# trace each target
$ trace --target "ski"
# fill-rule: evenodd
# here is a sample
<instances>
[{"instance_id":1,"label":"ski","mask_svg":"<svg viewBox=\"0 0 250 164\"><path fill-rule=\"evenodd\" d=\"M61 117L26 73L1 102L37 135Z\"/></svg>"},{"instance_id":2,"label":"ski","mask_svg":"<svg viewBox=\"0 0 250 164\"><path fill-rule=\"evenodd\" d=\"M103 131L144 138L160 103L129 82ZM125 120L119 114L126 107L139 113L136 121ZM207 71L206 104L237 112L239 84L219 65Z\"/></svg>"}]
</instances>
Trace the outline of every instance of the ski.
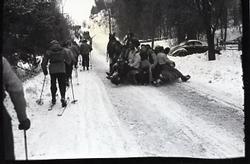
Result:
<instances>
[{"instance_id":1,"label":"ski","mask_svg":"<svg viewBox=\"0 0 250 164\"><path fill-rule=\"evenodd\" d=\"M58 116L62 116L64 112L69 104L70 99L68 98L70 97L67 97L66 102L67 102L67 106L61 108L61 109L58 114Z\"/></svg>"},{"instance_id":2,"label":"ski","mask_svg":"<svg viewBox=\"0 0 250 164\"><path fill-rule=\"evenodd\" d=\"M49 108L48 107L48 111L51 111L55 105L56 104L51 104Z\"/></svg>"}]
</instances>

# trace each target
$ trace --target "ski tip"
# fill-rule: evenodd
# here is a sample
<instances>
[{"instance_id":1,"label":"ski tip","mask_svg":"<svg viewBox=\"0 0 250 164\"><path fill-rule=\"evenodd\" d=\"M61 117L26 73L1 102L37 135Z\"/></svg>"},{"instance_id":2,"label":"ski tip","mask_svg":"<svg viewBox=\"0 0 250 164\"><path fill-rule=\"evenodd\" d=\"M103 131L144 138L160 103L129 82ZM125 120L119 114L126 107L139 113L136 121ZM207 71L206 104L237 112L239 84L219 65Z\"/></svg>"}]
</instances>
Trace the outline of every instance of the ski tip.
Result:
<instances>
[{"instance_id":1,"label":"ski tip","mask_svg":"<svg viewBox=\"0 0 250 164\"><path fill-rule=\"evenodd\" d=\"M74 100L70 102L73 103L71 104L75 104L78 100Z\"/></svg>"}]
</instances>

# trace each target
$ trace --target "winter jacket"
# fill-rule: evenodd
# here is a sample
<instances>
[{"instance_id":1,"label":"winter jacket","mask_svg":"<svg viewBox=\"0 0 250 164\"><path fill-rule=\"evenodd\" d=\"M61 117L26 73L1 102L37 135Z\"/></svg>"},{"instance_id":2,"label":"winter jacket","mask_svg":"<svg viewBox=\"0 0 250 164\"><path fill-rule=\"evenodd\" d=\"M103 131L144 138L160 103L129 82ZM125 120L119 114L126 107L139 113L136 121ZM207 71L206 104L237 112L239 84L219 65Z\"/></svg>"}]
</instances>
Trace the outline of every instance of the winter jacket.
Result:
<instances>
[{"instance_id":1,"label":"winter jacket","mask_svg":"<svg viewBox=\"0 0 250 164\"><path fill-rule=\"evenodd\" d=\"M139 52L135 50L131 50L129 53L128 58L129 64L128 62L129 66L133 67L137 69L140 67L141 57Z\"/></svg>"},{"instance_id":2,"label":"winter jacket","mask_svg":"<svg viewBox=\"0 0 250 164\"><path fill-rule=\"evenodd\" d=\"M151 65L154 69L155 67L156 66L158 61L157 62L157 57L154 51L150 49L150 50L147 51L147 52L149 56L149 62L153 65Z\"/></svg>"},{"instance_id":3,"label":"winter jacket","mask_svg":"<svg viewBox=\"0 0 250 164\"><path fill-rule=\"evenodd\" d=\"M16 111L19 122L23 121L27 119L26 110L26 103L23 88L22 83L12 69L9 63L6 59L7 58L2 57L2 75L3 79L2 83L3 87L3 93L5 96L5 91L7 91L8 92L12 102L14 106L15 111Z\"/></svg>"},{"instance_id":4,"label":"winter jacket","mask_svg":"<svg viewBox=\"0 0 250 164\"><path fill-rule=\"evenodd\" d=\"M72 45L70 48L73 53L74 57L76 61L74 62L78 62L78 57L80 53L79 49L80 48L75 45Z\"/></svg>"},{"instance_id":5,"label":"winter jacket","mask_svg":"<svg viewBox=\"0 0 250 164\"><path fill-rule=\"evenodd\" d=\"M80 51L81 55L90 55L88 54L92 51L92 47L86 43L82 43L80 46Z\"/></svg>"},{"instance_id":6,"label":"winter jacket","mask_svg":"<svg viewBox=\"0 0 250 164\"><path fill-rule=\"evenodd\" d=\"M107 52L109 56L110 59L112 59L114 54L116 50L115 49L116 41L117 43L116 39L112 39L110 40L109 41L107 47Z\"/></svg>"},{"instance_id":7,"label":"winter jacket","mask_svg":"<svg viewBox=\"0 0 250 164\"><path fill-rule=\"evenodd\" d=\"M43 72L47 71L47 66L48 62L50 63L49 66L49 70L50 74L59 73L64 73L66 72L65 67L65 61L68 65L71 60L67 54L67 53L64 48L63 48L58 44L53 44L49 49L44 56L43 60L41 65L42 67Z\"/></svg>"},{"instance_id":8,"label":"winter jacket","mask_svg":"<svg viewBox=\"0 0 250 164\"><path fill-rule=\"evenodd\" d=\"M174 62L170 60L165 53L160 52L160 53L157 54L157 60L159 65L168 64L170 65Z\"/></svg>"},{"instance_id":9,"label":"winter jacket","mask_svg":"<svg viewBox=\"0 0 250 164\"><path fill-rule=\"evenodd\" d=\"M71 49L67 48L64 48L64 50L65 50L68 57L68 61L64 61L69 65L74 65L72 64L76 63L76 58L75 58L73 53Z\"/></svg>"}]
</instances>

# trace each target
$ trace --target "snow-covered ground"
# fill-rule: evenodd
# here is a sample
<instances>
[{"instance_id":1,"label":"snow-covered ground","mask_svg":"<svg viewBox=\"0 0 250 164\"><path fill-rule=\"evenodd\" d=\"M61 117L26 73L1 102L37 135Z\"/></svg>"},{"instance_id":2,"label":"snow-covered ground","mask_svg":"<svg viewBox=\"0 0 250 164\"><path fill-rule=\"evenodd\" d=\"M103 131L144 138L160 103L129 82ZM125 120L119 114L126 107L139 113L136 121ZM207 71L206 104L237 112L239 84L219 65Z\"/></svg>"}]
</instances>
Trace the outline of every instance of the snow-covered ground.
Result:
<instances>
[{"instance_id":1,"label":"snow-covered ground","mask_svg":"<svg viewBox=\"0 0 250 164\"><path fill-rule=\"evenodd\" d=\"M210 93L213 97L230 104L235 106L240 109L243 109L244 99L243 81L242 76L243 75L242 68L242 64L241 59L242 51L234 50L222 50L220 55L216 54L216 60L212 61L208 61L208 56L207 52L205 53L189 55L184 57L176 57L170 56L168 57L176 63L176 68L182 72L183 74L187 74L191 75L191 79L192 83L184 84L190 87L194 88L205 94L206 93ZM160 45L166 47L171 47L171 42L167 40L160 41L156 41L155 45Z\"/></svg>"},{"instance_id":2,"label":"snow-covered ground","mask_svg":"<svg viewBox=\"0 0 250 164\"><path fill-rule=\"evenodd\" d=\"M217 56L218 60L210 62L204 54L197 54L181 58L177 57L172 58L176 63L176 67L185 74L189 74L193 77L186 83L178 82L156 88L152 86L142 86L124 85L116 86L112 84L105 77L105 73L108 69L105 55L108 36L106 29L93 25L90 34L96 35L93 41L93 51L91 55L93 70L78 72L79 85L76 84L77 80L73 71L73 82L75 97L78 101L75 105L70 103L61 117L56 116L60 109L60 93L57 99L57 103L52 111L47 111L51 98L49 84L51 79L47 76L43 99L44 105L35 104L39 98L44 77L42 73L24 83L24 89L27 102L27 112L31 122L31 128L27 131L28 151L29 159L54 159L116 157L143 157L148 156L214 158L244 157L245 149L243 140L244 136L243 126L244 116L242 110L243 94L241 76L240 52L223 52L221 56ZM10 100L6 98L5 103L12 118L16 159L25 159L23 132L17 129L18 123ZM66 94L72 100L71 87Z\"/></svg>"},{"instance_id":3,"label":"snow-covered ground","mask_svg":"<svg viewBox=\"0 0 250 164\"><path fill-rule=\"evenodd\" d=\"M208 92L212 95L219 99L224 101L228 103L236 105L239 109L243 109L244 99L244 94L242 77L243 73L242 72L241 57L242 51L232 50L223 50L221 55L216 55L216 61L208 61L208 57L206 53L204 54L196 54L184 57L185 58L179 57L169 57L176 62L176 68L180 70L185 74L190 74L192 77L192 83L187 85L194 88L206 93Z\"/></svg>"}]
</instances>

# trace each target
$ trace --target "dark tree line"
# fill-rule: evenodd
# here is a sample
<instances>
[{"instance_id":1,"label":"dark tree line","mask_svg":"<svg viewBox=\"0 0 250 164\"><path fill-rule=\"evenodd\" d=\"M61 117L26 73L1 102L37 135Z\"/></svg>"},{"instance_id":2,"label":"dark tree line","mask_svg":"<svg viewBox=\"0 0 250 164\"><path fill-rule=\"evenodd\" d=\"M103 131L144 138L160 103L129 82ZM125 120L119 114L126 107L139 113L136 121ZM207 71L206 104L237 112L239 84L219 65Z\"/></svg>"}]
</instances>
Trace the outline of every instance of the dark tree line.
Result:
<instances>
[{"instance_id":1,"label":"dark tree line","mask_svg":"<svg viewBox=\"0 0 250 164\"><path fill-rule=\"evenodd\" d=\"M121 38L130 31L136 34L139 39L152 39L152 45L154 42L154 38L159 38L163 37L172 38L177 38L179 43L186 39L199 39L203 36L206 36L209 47L209 60L214 60L215 56L214 49L215 45L214 41L215 31L221 29L222 33L220 39L226 40L226 33L228 26L228 22L232 20L235 26L241 24L241 9L240 0L116 0L110 1L104 0L96 0L96 5L93 9L92 15L100 10L105 8L105 1L106 1L106 6L111 9L112 16L116 21L118 28L117 34Z\"/></svg>"},{"instance_id":2,"label":"dark tree line","mask_svg":"<svg viewBox=\"0 0 250 164\"><path fill-rule=\"evenodd\" d=\"M59 5L57 0L5 0L3 5L3 20L2 24L3 30L3 39L2 54L10 61L12 65L15 65L17 61L21 59L26 62L32 61L36 55L40 55L44 54L47 48L50 41L54 39L61 41L66 40L70 38L70 30L71 24L69 20L63 16L59 9Z\"/></svg>"}]
</instances>

